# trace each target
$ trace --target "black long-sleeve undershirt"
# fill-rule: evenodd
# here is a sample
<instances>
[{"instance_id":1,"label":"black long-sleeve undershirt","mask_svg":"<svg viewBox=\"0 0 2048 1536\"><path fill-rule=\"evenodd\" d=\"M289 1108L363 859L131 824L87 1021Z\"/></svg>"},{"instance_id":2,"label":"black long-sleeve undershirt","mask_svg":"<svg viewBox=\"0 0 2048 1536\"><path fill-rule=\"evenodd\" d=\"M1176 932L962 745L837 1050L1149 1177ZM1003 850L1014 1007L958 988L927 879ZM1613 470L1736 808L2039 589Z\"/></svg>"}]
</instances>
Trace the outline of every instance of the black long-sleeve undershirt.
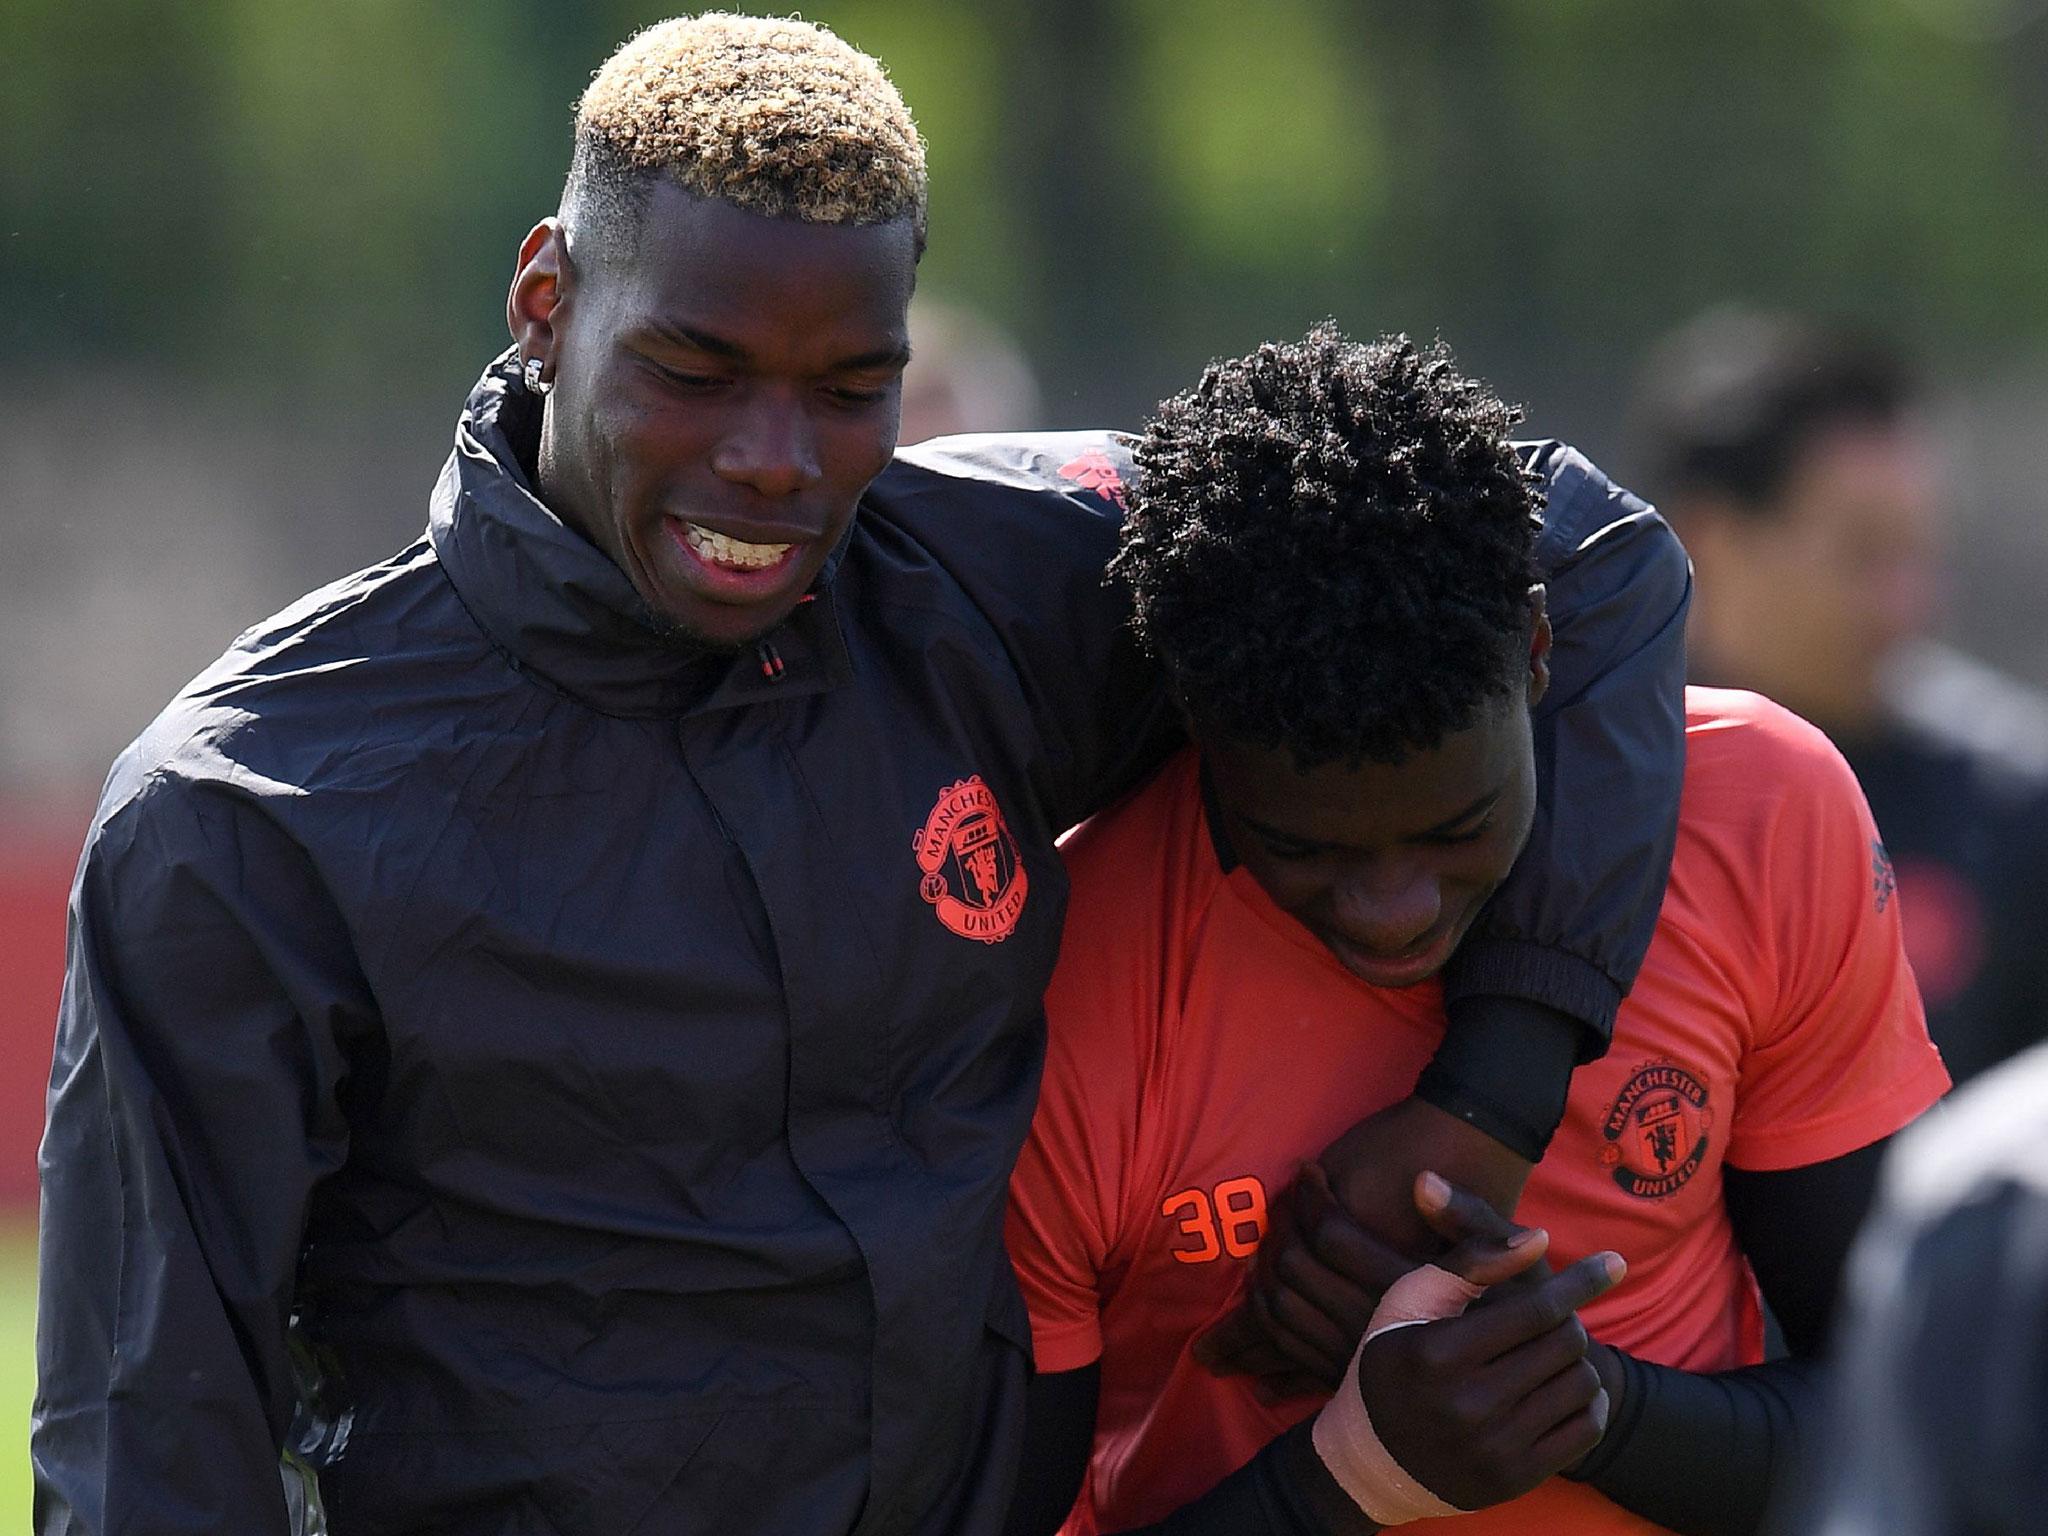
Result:
<instances>
[{"instance_id":1,"label":"black long-sleeve undershirt","mask_svg":"<svg viewBox=\"0 0 2048 1536\"><path fill-rule=\"evenodd\" d=\"M1786 1338L1791 1358L1736 1370L1701 1374L1655 1365L1613 1351L1623 1383L1605 1439L1572 1475L1631 1511L1685 1536L1748 1536L1762 1528L1772 1501L1796 1481L1792 1473L1811 1451L1824 1396L1819 1358L1836 1308L1849 1246L1872 1200L1885 1141L1828 1162L1772 1173L1724 1169L1724 1192L1735 1233Z\"/></svg>"},{"instance_id":2,"label":"black long-sleeve undershirt","mask_svg":"<svg viewBox=\"0 0 2048 1536\"><path fill-rule=\"evenodd\" d=\"M1118 1536L1369 1536L1381 1528L1362 1515L1324 1467L1309 1441L1310 1424L1305 1423L1267 1445L1255 1458L1201 1497L1157 1523L1125 1532ZM1044 1536L1058 1529L1073 1506L1085 1471L1096 1417L1100 1367L1094 1365L1035 1378L1029 1396L1025 1458L1005 1536Z\"/></svg>"},{"instance_id":3,"label":"black long-sleeve undershirt","mask_svg":"<svg viewBox=\"0 0 2048 1536\"><path fill-rule=\"evenodd\" d=\"M1834 1315L1849 1245L1871 1201L1885 1141L1827 1162L1773 1173L1724 1169L1724 1193L1737 1239L1784 1333L1792 1358L1733 1371L1697 1374L1622 1357L1626 1383L1606 1438L1576 1474L1615 1502L1684 1536L1755 1536L1770 1501L1810 1442L1820 1398L1816 1360ZM1352 1536L1375 1529L1342 1495L1307 1445L1304 1427L1283 1437L1206 1496L1134 1536ZM1047 1536L1061 1525L1081 1487L1096 1422L1100 1367L1038 1376L1029 1391L1024 1468L1007 1536Z\"/></svg>"}]
</instances>

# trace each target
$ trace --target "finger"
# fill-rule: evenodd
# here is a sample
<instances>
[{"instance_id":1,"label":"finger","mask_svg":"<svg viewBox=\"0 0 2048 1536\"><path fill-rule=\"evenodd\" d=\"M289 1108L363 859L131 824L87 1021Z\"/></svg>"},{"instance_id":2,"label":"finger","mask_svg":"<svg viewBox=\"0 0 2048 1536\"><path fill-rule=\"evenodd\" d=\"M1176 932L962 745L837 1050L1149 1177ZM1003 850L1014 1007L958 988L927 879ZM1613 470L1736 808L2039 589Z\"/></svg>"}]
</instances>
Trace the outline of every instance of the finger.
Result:
<instances>
[{"instance_id":1,"label":"finger","mask_svg":"<svg viewBox=\"0 0 2048 1536\"><path fill-rule=\"evenodd\" d=\"M1609 1397L1604 1388L1586 1408L1568 1418L1535 1440L1529 1452L1532 1475L1547 1477L1574 1465L1598 1445L1604 1436L1611 1412Z\"/></svg>"},{"instance_id":2,"label":"finger","mask_svg":"<svg viewBox=\"0 0 2048 1536\"><path fill-rule=\"evenodd\" d=\"M1248 1310L1268 1341L1287 1358L1282 1369L1301 1369L1318 1376L1343 1372L1356 1345L1357 1336L1343 1333L1317 1310L1287 1293L1257 1289L1247 1297Z\"/></svg>"},{"instance_id":3,"label":"finger","mask_svg":"<svg viewBox=\"0 0 2048 1536\"><path fill-rule=\"evenodd\" d=\"M1477 1373L1490 1389L1498 1392L1503 1401L1514 1401L1565 1369L1586 1359L1590 1339L1575 1313L1553 1328L1503 1353Z\"/></svg>"},{"instance_id":4,"label":"finger","mask_svg":"<svg viewBox=\"0 0 2048 1536\"><path fill-rule=\"evenodd\" d=\"M1531 1269L1543 1259L1548 1250L1549 1234L1542 1228L1516 1228L1505 1246L1499 1239L1468 1237L1434 1262L1439 1266L1475 1285L1486 1287L1502 1284Z\"/></svg>"},{"instance_id":5,"label":"finger","mask_svg":"<svg viewBox=\"0 0 2048 1536\"><path fill-rule=\"evenodd\" d=\"M1379 1293L1365 1288L1323 1262L1305 1242L1296 1242L1274 1256L1273 1260L1254 1276L1253 1285L1274 1293L1289 1292L1305 1304L1313 1307L1353 1341L1362 1335L1378 1303Z\"/></svg>"},{"instance_id":6,"label":"finger","mask_svg":"<svg viewBox=\"0 0 2048 1536\"><path fill-rule=\"evenodd\" d=\"M1521 1443L1533 1443L1558 1425L1587 1409L1604 1390L1598 1371L1588 1362L1582 1359L1557 1372L1520 1400L1506 1420Z\"/></svg>"},{"instance_id":7,"label":"finger","mask_svg":"<svg viewBox=\"0 0 2048 1536\"><path fill-rule=\"evenodd\" d=\"M1333 1365L1342 1370L1364 1329L1347 1329L1305 1298L1280 1286L1260 1285L1248 1298L1255 1317L1268 1322L1273 1341L1292 1357L1294 1364L1323 1373Z\"/></svg>"},{"instance_id":8,"label":"finger","mask_svg":"<svg viewBox=\"0 0 2048 1536\"><path fill-rule=\"evenodd\" d=\"M1292 1193L1297 1234L1321 1265L1367 1292L1375 1302L1384 1290L1412 1268L1416 1262L1388 1245L1355 1220L1337 1200L1318 1164L1306 1166Z\"/></svg>"},{"instance_id":9,"label":"finger","mask_svg":"<svg viewBox=\"0 0 2048 1536\"><path fill-rule=\"evenodd\" d=\"M1504 1243L1515 1231L1524 1230L1479 1196L1428 1170L1416 1176L1413 1198L1418 1212L1429 1226L1448 1241L1454 1243L1473 1237L1493 1238Z\"/></svg>"},{"instance_id":10,"label":"finger","mask_svg":"<svg viewBox=\"0 0 2048 1536\"><path fill-rule=\"evenodd\" d=\"M1495 1360L1510 1350L1563 1324L1581 1307L1613 1287L1627 1272L1622 1257L1608 1250L1582 1259L1541 1283L1491 1307L1470 1311L1463 1317L1431 1326L1445 1331L1441 1337L1450 1342L1440 1345L1451 1359L1474 1362Z\"/></svg>"},{"instance_id":11,"label":"finger","mask_svg":"<svg viewBox=\"0 0 2048 1536\"><path fill-rule=\"evenodd\" d=\"M1265 1338L1245 1305L1241 1305L1196 1338L1191 1350L1197 1362L1213 1374L1221 1376L1262 1373L1287 1369L1289 1362Z\"/></svg>"}]
</instances>

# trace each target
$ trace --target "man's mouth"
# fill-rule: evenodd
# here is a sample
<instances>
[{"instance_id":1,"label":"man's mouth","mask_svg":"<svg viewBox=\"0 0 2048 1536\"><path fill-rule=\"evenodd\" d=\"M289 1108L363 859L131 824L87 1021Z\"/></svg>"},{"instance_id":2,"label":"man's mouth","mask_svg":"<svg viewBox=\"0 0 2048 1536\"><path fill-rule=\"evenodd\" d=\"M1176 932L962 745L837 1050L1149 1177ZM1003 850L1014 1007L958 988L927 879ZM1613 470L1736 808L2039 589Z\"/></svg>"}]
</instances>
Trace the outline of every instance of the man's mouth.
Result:
<instances>
[{"instance_id":1,"label":"man's mouth","mask_svg":"<svg viewBox=\"0 0 2048 1536\"><path fill-rule=\"evenodd\" d=\"M748 543L693 523L685 522L685 541L690 549L707 563L735 570L759 570L777 565L794 546L790 543Z\"/></svg>"},{"instance_id":2,"label":"man's mouth","mask_svg":"<svg viewBox=\"0 0 2048 1536\"><path fill-rule=\"evenodd\" d=\"M1373 950L1329 933L1323 940L1342 965L1368 984L1389 988L1400 988L1415 985L1437 973L1447 962L1461 934L1462 924L1439 925L1403 950L1391 954Z\"/></svg>"}]
</instances>

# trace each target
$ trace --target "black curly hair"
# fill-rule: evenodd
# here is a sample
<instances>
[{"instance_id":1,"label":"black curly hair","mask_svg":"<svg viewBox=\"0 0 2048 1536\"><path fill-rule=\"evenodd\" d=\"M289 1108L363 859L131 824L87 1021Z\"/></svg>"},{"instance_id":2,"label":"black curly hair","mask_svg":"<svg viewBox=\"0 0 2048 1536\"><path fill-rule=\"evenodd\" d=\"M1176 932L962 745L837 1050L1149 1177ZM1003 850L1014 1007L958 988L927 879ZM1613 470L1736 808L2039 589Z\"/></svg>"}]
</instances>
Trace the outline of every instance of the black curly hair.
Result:
<instances>
[{"instance_id":1,"label":"black curly hair","mask_svg":"<svg viewBox=\"0 0 2048 1536\"><path fill-rule=\"evenodd\" d=\"M1265 344L1244 358L1211 363L1196 387L1161 404L1137 449L1132 504L1112 571L1133 589L1138 636L1164 664L1197 727L1269 749L1287 748L1301 771L1332 762L1400 762L1474 723L1486 702L1507 697L1526 672L1538 492L1507 437L1521 413L1457 370L1441 344L1421 349L1404 335L1357 344L1326 320L1298 342Z\"/></svg>"}]
</instances>

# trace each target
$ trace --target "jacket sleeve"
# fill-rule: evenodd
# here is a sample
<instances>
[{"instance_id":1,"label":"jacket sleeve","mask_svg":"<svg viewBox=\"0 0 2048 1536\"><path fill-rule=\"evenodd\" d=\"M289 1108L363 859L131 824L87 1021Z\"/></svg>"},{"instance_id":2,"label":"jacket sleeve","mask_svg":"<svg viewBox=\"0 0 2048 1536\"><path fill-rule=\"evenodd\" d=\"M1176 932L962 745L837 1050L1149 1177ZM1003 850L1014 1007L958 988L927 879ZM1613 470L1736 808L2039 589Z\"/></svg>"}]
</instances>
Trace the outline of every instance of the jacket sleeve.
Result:
<instances>
[{"instance_id":1,"label":"jacket sleeve","mask_svg":"<svg viewBox=\"0 0 2048 1536\"><path fill-rule=\"evenodd\" d=\"M284 1536L288 1526L279 1455L295 1401L286 1335L310 1192L344 1158L347 1137L336 1094L344 1069L339 1026L364 1000L343 928L301 851L244 798L155 776L95 825L73 890L68 959L43 1147L37 1395L31 1427L36 1529L44 1536L147 1530L155 1535Z\"/></svg>"},{"instance_id":2,"label":"jacket sleeve","mask_svg":"<svg viewBox=\"0 0 2048 1536\"><path fill-rule=\"evenodd\" d=\"M1048 763L1047 804L1061 827L1079 823L1149 776L1185 739L1159 667L1140 647L1130 629L1129 588L1104 576L1117 544L1133 470L1130 439L1113 431L941 438L905 451L900 458L941 478L887 477L877 488L893 511L947 532L927 541L1003 638L1029 697Z\"/></svg>"},{"instance_id":3,"label":"jacket sleeve","mask_svg":"<svg viewBox=\"0 0 2048 1536\"><path fill-rule=\"evenodd\" d=\"M1631 985L1653 934L1674 844L1684 758L1684 621L1691 590L1689 563L1676 538L1652 508L1610 482L1572 448L1548 442L1525 452L1547 486L1545 519L1536 550L1554 634L1550 687L1534 715L1539 801L1529 843L1446 973L1446 1003L1482 995L1521 999L1567 1015L1581 1024L1580 1060L1604 1053L1619 1002Z\"/></svg>"}]
</instances>

